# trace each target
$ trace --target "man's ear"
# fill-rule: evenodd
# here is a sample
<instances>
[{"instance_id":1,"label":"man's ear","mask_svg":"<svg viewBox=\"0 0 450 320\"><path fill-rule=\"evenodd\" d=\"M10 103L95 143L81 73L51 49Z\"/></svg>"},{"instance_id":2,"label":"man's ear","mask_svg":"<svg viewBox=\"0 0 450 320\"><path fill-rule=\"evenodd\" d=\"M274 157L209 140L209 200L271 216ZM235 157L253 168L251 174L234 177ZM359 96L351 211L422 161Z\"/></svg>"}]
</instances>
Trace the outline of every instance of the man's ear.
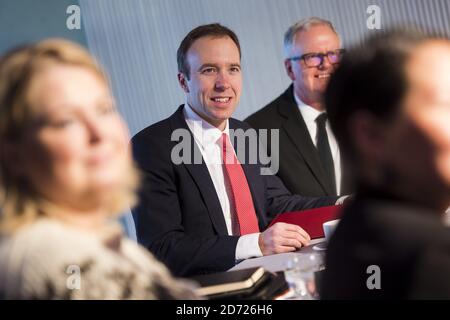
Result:
<instances>
[{"instance_id":1,"label":"man's ear","mask_svg":"<svg viewBox=\"0 0 450 320\"><path fill-rule=\"evenodd\" d=\"M178 81L181 87L185 93L189 93L188 80L185 74L181 72L179 72L178 75Z\"/></svg>"},{"instance_id":2,"label":"man's ear","mask_svg":"<svg viewBox=\"0 0 450 320\"><path fill-rule=\"evenodd\" d=\"M285 59L284 62L285 67L286 71L287 74L292 81L296 80L295 79L295 76L292 70L292 61L289 59Z\"/></svg>"}]
</instances>

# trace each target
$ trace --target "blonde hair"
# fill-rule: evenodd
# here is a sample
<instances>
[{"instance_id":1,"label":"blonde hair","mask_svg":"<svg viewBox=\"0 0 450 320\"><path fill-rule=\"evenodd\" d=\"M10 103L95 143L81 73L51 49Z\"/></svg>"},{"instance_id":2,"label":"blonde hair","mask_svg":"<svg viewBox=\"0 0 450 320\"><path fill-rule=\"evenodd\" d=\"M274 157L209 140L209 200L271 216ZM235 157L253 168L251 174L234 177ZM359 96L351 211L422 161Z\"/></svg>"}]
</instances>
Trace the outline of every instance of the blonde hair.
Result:
<instances>
[{"instance_id":1,"label":"blonde hair","mask_svg":"<svg viewBox=\"0 0 450 320\"><path fill-rule=\"evenodd\" d=\"M11 170L11 164L7 154L7 145L19 144L26 127L34 120L33 104L29 99L29 93L33 80L39 72L46 68L50 64L64 64L78 66L89 69L99 76L108 84L108 80L101 68L86 50L79 45L69 41L60 39L49 39L27 46L16 49L8 53L0 59L0 232L10 232L25 224L31 223L41 216L45 216L45 201L30 187L25 178L20 177ZM125 175L123 188L113 196L108 209L111 214L117 214L135 203L136 199L135 195L139 180L137 170L130 160L130 166Z\"/></svg>"}]
</instances>

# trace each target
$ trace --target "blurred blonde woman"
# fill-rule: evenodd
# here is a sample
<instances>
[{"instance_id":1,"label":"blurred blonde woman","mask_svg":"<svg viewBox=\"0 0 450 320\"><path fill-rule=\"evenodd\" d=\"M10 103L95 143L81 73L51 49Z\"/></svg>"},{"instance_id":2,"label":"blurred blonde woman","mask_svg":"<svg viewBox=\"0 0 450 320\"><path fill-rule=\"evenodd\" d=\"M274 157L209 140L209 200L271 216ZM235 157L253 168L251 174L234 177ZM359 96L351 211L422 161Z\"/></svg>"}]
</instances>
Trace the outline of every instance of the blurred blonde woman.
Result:
<instances>
[{"instance_id":1,"label":"blurred blonde woman","mask_svg":"<svg viewBox=\"0 0 450 320\"><path fill-rule=\"evenodd\" d=\"M128 142L128 131L115 106L105 75L90 55L82 47L65 40L51 39L10 52L0 60L0 229L0 299L161 299L194 298L191 289L184 283L173 279L166 268L144 249L123 237L120 228L113 218L134 203L138 180L138 175L132 163Z\"/></svg>"}]
</instances>

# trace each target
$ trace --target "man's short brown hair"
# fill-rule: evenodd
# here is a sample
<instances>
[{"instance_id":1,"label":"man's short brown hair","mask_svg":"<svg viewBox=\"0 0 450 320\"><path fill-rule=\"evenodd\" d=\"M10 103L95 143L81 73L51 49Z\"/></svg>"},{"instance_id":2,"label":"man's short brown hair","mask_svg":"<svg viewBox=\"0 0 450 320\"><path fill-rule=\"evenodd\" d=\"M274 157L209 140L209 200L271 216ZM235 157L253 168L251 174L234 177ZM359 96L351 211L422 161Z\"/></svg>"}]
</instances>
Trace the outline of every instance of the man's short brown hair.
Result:
<instances>
[{"instance_id":1,"label":"man's short brown hair","mask_svg":"<svg viewBox=\"0 0 450 320\"><path fill-rule=\"evenodd\" d=\"M177 55L178 71L186 76L187 79L189 79L189 75L190 69L186 57L188 51L192 45L197 39L205 37L211 37L215 38L230 37L236 45L239 51L239 55L241 58L241 50L238 38L236 34L230 29L217 23L204 25L199 26L189 32L182 41L177 51Z\"/></svg>"}]
</instances>

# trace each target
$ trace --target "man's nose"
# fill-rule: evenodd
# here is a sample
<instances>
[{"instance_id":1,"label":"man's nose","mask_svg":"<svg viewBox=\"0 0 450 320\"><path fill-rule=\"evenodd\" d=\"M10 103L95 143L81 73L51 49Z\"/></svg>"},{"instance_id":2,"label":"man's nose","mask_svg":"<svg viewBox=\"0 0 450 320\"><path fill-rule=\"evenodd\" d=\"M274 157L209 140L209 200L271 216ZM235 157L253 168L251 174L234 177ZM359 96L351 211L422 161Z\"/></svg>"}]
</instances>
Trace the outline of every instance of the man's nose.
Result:
<instances>
[{"instance_id":1,"label":"man's nose","mask_svg":"<svg viewBox=\"0 0 450 320\"><path fill-rule=\"evenodd\" d=\"M223 71L222 71L218 73L215 84L215 88L218 90L225 90L229 88L230 87L229 80L229 76L227 72Z\"/></svg>"},{"instance_id":2,"label":"man's nose","mask_svg":"<svg viewBox=\"0 0 450 320\"><path fill-rule=\"evenodd\" d=\"M323 56L322 63L317 67L322 70L328 69L332 67L332 65L329 60L328 56Z\"/></svg>"}]
</instances>

